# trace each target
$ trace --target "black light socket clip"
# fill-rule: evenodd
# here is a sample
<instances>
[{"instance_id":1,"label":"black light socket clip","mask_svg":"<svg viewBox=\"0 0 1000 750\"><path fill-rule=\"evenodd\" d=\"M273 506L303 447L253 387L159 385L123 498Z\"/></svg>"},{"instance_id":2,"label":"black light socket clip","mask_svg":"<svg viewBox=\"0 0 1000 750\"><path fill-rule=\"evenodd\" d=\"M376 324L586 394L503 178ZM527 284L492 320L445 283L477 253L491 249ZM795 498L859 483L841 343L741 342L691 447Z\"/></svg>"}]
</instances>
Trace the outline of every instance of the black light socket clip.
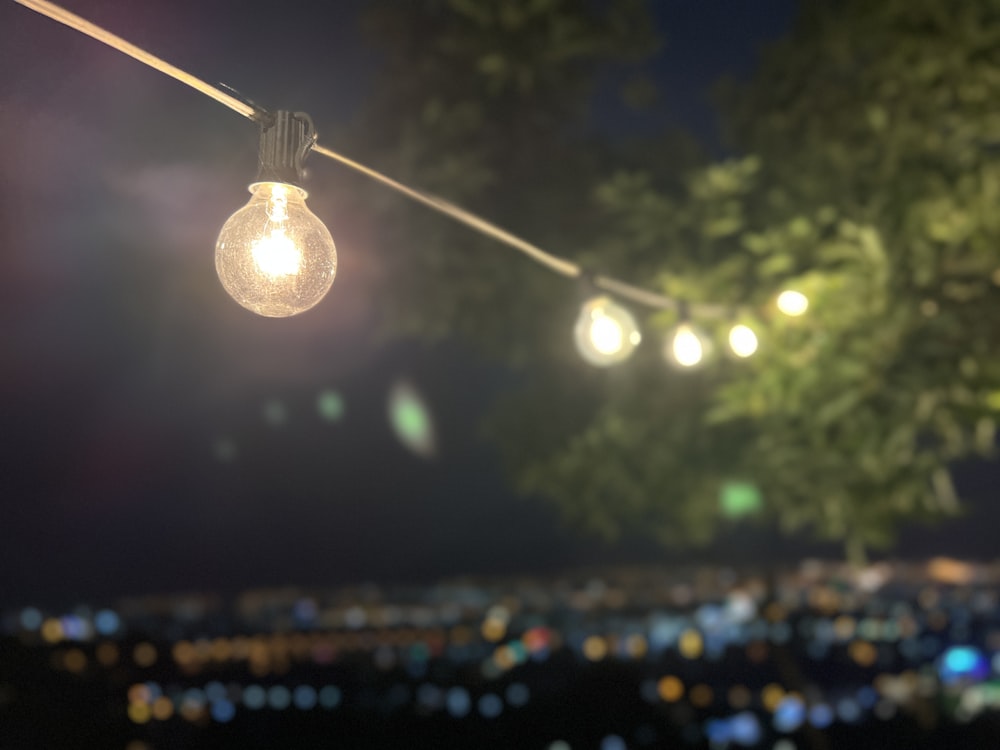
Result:
<instances>
[{"instance_id":1,"label":"black light socket clip","mask_svg":"<svg viewBox=\"0 0 1000 750\"><path fill-rule=\"evenodd\" d=\"M316 142L317 138L312 119L305 113L281 110L264 114L260 118L259 170L256 182L276 182L285 183L300 187L303 179L303 162Z\"/></svg>"}]
</instances>

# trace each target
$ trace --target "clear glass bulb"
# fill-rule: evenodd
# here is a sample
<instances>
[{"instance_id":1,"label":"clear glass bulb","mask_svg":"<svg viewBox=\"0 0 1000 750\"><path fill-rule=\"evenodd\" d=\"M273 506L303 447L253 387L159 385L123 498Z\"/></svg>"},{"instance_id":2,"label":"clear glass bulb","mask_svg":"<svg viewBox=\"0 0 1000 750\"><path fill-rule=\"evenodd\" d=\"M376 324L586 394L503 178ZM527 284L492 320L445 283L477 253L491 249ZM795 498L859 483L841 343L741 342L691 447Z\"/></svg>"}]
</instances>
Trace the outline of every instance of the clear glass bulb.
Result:
<instances>
[{"instance_id":1,"label":"clear glass bulb","mask_svg":"<svg viewBox=\"0 0 1000 750\"><path fill-rule=\"evenodd\" d=\"M736 324L730 329L729 336L729 343L732 351L737 357L746 358L752 355L757 351L758 345L758 340L756 335L751 328L743 324Z\"/></svg>"},{"instance_id":2,"label":"clear glass bulb","mask_svg":"<svg viewBox=\"0 0 1000 750\"><path fill-rule=\"evenodd\" d=\"M326 227L305 205L306 192L296 186L275 182L261 182L250 185L252 196L249 202L230 217L222 228L216 246L216 269L223 286L232 298L245 308L263 316L288 317L308 310L318 303L330 289L336 273L337 257L333 239Z\"/></svg>"},{"instance_id":3,"label":"clear glass bulb","mask_svg":"<svg viewBox=\"0 0 1000 750\"><path fill-rule=\"evenodd\" d=\"M601 296L592 299L583 305L574 330L574 336L577 348L584 359L591 364L597 366L609 366L627 359L642 339L635 320L628 310L616 304L607 297Z\"/></svg>"},{"instance_id":4,"label":"clear glass bulb","mask_svg":"<svg viewBox=\"0 0 1000 750\"><path fill-rule=\"evenodd\" d=\"M705 354L705 347L701 338L689 323L682 323L676 328L670 343L670 351L673 361L683 367L693 367L701 363Z\"/></svg>"},{"instance_id":5,"label":"clear glass bulb","mask_svg":"<svg viewBox=\"0 0 1000 750\"><path fill-rule=\"evenodd\" d=\"M807 311L809 304L809 299L802 293L795 290L785 290L779 294L776 302L779 310L784 314L791 317L795 317L803 315Z\"/></svg>"}]
</instances>

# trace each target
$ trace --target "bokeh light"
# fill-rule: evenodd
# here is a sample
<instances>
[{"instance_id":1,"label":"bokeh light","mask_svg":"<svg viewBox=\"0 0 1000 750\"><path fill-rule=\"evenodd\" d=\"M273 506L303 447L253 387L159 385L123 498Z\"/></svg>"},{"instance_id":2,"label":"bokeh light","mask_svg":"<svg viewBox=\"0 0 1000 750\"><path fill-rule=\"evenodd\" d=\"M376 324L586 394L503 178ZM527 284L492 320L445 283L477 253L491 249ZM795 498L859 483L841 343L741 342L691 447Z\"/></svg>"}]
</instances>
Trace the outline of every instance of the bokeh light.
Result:
<instances>
[{"instance_id":1,"label":"bokeh light","mask_svg":"<svg viewBox=\"0 0 1000 750\"><path fill-rule=\"evenodd\" d=\"M333 685L327 685L320 689L318 696L320 706L326 709L333 709L340 705L342 697L341 689Z\"/></svg>"},{"instance_id":2,"label":"bokeh light","mask_svg":"<svg viewBox=\"0 0 1000 750\"><path fill-rule=\"evenodd\" d=\"M233 720L236 714L236 709L233 703L228 700L221 700L211 703L210 714L213 720L219 723L227 723Z\"/></svg>"},{"instance_id":3,"label":"bokeh light","mask_svg":"<svg viewBox=\"0 0 1000 750\"><path fill-rule=\"evenodd\" d=\"M430 412L420 395L412 385L405 381L399 381L390 388L388 403L388 413L391 426L396 436L405 447L418 456L425 458L433 457L436 452L436 441L433 420Z\"/></svg>"},{"instance_id":4,"label":"bokeh light","mask_svg":"<svg viewBox=\"0 0 1000 750\"><path fill-rule=\"evenodd\" d=\"M806 706L799 696L787 695L779 702L773 716L773 726L778 732L789 733L795 732L804 722L806 718Z\"/></svg>"},{"instance_id":5,"label":"bokeh light","mask_svg":"<svg viewBox=\"0 0 1000 750\"><path fill-rule=\"evenodd\" d=\"M693 685L689 692L689 699L692 706L702 709L707 708L712 705L714 698L714 692L710 686L703 683Z\"/></svg>"},{"instance_id":6,"label":"bokeh light","mask_svg":"<svg viewBox=\"0 0 1000 750\"><path fill-rule=\"evenodd\" d=\"M41 633L43 640L51 644L56 643L62 640L64 636L62 624L58 618L49 618L44 620L41 626Z\"/></svg>"},{"instance_id":7,"label":"bokeh light","mask_svg":"<svg viewBox=\"0 0 1000 750\"><path fill-rule=\"evenodd\" d=\"M467 715L471 708L471 700L468 691L464 688L455 686L449 689L446 694L445 702L448 713L455 718L461 718Z\"/></svg>"},{"instance_id":8,"label":"bokeh light","mask_svg":"<svg viewBox=\"0 0 1000 750\"><path fill-rule=\"evenodd\" d=\"M744 358L752 356L758 350L758 339L755 333L750 327L743 324L737 324L732 327L729 332L728 338L730 349L737 357Z\"/></svg>"},{"instance_id":9,"label":"bokeh light","mask_svg":"<svg viewBox=\"0 0 1000 750\"><path fill-rule=\"evenodd\" d=\"M657 693L665 702L675 702L681 699L684 693L684 685L680 679L672 675L668 675L660 679L657 684Z\"/></svg>"},{"instance_id":10,"label":"bokeh light","mask_svg":"<svg viewBox=\"0 0 1000 750\"><path fill-rule=\"evenodd\" d=\"M707 342L694 328L691 324L685 322L677 326L673 333L668 339L668 345L666 353L668 361L684 368L692 368L702 363L706 355Z\"/></svg>"},{"instance_id":11,"label":"bokeh light","mask_svg":"<svg viewBox=\"0 0 1000 750\"><path fill-rule=\"evenodd\" d=\"M678 640L678 649L682 656L688 659L696 659L700 657L703 651L703 639L700 633L696 630L692 629L688 629L681 634Z\"/></svg>"},{"instance_id":12,"label":"bokeh light","mask_svg":"<svg viewBox=\"0 0 1000 750\"><path fill-rule=\"evenodd\" d=\"M761 511L763 504L763 497L758 487L750 482L740 481L729 481L722 484L719 497L721 511L727 518L736 519L755 514Z\"/></svg>"},{"instance_id":13,"label":"bokeh light","mask_svg":"<svg viewBox=\"0 0 1000 750\"><path fill-rule=\"evenodd\" d=\"M288 708L291 703L291 694L287 687L280 685L275 685L267 690L267 702L269 707L275 710L283 710Z\"/></svg>"},{"instance_id":14,"label":"bokeh light","mask_svg":"<svg viewBox=\"0 0 1000 750\"><path fill-rule=\"evenodd\" d=\"M328 389L320 392L317 398L317 410L321 418L330 422L336 422L343 418L345 411L345 404L343 398L337 391Z\"/></svg>"},{"instance_id":15,"label":"bokeh light","mask_svg":"<svg viewBox=\"0 0 1000 750\"><path fill-rule=\"evenodd\" d=\"M636 321L628 310L604 295L589 300L582 307L574 329L574 339L579 353L589 364L599 367L607 367L623 361L629 357L641 340Z\"/></svg>"},{"instance_id":16,"label":"bokeh light","mask_svg":"<svg viewBox=\"0 0 1000 750\"><path fill-rule=\"evenodd\" d=\"M496 718L503 712L503 702L498 695L491 693L486 693L480 697L477 706L480 715L488 719Z\"/></svg>"},{"instance_id":17,"label":"bokeh light","mask_svg":"<svg viewBox=\"0 0 1000 750\"><path fill-rule=\"evenodd\" d=\"M819 703L810 707L808 713L808 720L811 725L818 729L824 729L828 727L833 723L834 717L834 713L831 707L824 703Z\"/></svg>"},{"instance_id":18,"label":"bokeh light","mask_svg":"<svg viewBox=\"0 0 1000 750\"><path fill-rule=\"evenodd\" d=\"M317 693L315 689L308 685L299 685L293 690L292 699L295 707L301 710L310 710L316 707L318 699Z\"/></svg>"},{"instance_id":19,"label":"bokeh light","mask_svg":"<svg viewBox=\"0 0 1000 750\"><path fill-rule=\"evenodd\" d=\"M42 613L38 609L31 607L23 609L20 615L20 623L22 628L28 631L36 631L41 627L44 620Z\"/></svg>"},{"instance_id":20,"label":"bokeh light","mask_svg":"<svg viewBox=\"0 0 1000 750\"><path fill-rule=\"evenodd\" d=\"M144 724L150 721L152 715L150 705L143 703L130 703L127 710L128 717L134 724Z\"/></svg>"},{"instance_id":21,"label":"bokeh light","mask_svg":"<svg viewBox=\"0 0 1000 750\"><path fill-rule=\"evenodd\" d=\"M263 709L267 701L267 693L265 689L259 685L253 684L246 687L243 692L243 703L248 709L255 710Z\"/></svg>"},{"instance_id":22,"label":"bokeh light","mask_svg":"<svg viewBox=\"0 0 1000 750\"><path fill-rule=\"evenodd\" d=\"M86 656L83 651L78 648L74 648L67 651L64 658L64 666L67 671L76 674L80 674L84 672L87 666L88 661Z\"/></svg>"},{"instance_id":23,"label":"bokeh light","mask_svg":"<svg viewBox=\"0 0 1000 750\"><path fill-rule=\"evenodd\" d=\"M141 642L134 647L132 656L135 664L142 668L148 668L154 665L158 658L158 654L154 645L148 642Z\"/></svg>"},{"instance_id":24,"label":"bokeh light","mask_svg":"<svg viewBox=\"0 0 1000 750\"><path fill-rule=\"evenodd\" d=\"M778 296L776 302L778 309L784 314L790 317L795 317L803 315L807 311L809 304L809 300L804 294L798 291L789 289L781 292Z\"/></svg>"},{"instance_id":25,"label":"bokeh light","mask_svg":"<svg viewBox=\"0 0 1000 750\"><path fill-rule=\"evenodd\" d=\"M760 742L762 735L761 725L756 715L749 711L743 711L730 718L728 722L730 738L733 743L747 747L754 747Z\"/></svg>"},{"instance_id":26,"label":"bokeh light","mask_svg":"<svg viewBox=\"0 0 1000 750\"><path fill-rule=\"evenodd\" d=\"M94 626L98 633L105 636L111 636L117 634L121 626L120 617L113 611L108 609L104 609L97 612L94 618Z\"/></svg>"},{"instance_id":27,"label":"bokeh light","mask_svg":"<svg viewBox=\"0 0 1000 750\"><path fill-rule=\"evenodd\" d=\"M953 646L944 651L939 661L938 671L941 681L945 684L953 684L963 681L980 681L986 678L990 672L990 664L983 652L976 648L969 646Z\"/></svg>"}]
</instances>

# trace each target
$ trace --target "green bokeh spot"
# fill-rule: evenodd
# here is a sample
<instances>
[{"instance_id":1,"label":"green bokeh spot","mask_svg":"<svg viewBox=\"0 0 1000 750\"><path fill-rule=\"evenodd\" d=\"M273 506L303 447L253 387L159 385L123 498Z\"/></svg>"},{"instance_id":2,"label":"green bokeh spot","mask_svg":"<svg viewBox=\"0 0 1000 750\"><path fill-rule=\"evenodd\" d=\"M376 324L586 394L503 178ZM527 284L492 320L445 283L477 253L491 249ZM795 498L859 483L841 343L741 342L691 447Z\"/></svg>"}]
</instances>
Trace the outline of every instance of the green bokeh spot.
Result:
<instances>
[{"instance_id":1,"label":"green bokeh spot","mask_svg":"<svg viewBox=\"0 0 1000 750\"><path fill-rule=\"evenodd\" d=\"M720 506L724 517L736 519L757 513L761 510L763 503L763 498L759 489L753 483L738 481L724 483L720 491Z\"/></svg>"},{"instance_id":2,"label":"green bokeh spot","mask_svg":"<svg viewBox=\"0 0 1000 750\"><path fill-rule=\"evenodd\" d=\"M398 433L405 439L411 441L421 441L427 439L429 435L429 421L428 416L420 403L413 399L404 397L400 399L394 406L393 415L393 422Z\"/></svg>"},{"instance_id":3,"label":"green bokeh spot","mask_svg":"<svg viewBox=\"0 0 1000 750\"><path fill-rule=\"evenodd\" d=\"M344 400L338 392L331 390L325 390L319 394L317 401L317 409L321 418L327 421L338 421L343 417L345 410Z\"/></svg>"}]
</instances>

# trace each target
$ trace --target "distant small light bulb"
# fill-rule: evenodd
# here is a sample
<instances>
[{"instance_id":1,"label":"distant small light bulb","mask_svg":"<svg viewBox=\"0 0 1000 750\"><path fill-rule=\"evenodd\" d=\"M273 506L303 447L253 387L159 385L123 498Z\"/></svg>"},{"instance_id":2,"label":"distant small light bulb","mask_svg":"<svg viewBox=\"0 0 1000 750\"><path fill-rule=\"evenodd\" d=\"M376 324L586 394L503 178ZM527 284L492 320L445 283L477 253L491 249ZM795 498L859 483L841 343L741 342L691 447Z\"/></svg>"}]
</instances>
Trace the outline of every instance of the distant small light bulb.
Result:
<instances>
[{"instance_id":1,"label":"distant small light bulb","mask_svg":"<svg viewBox=\"0 0 1000 750\"><path fill-rule=\"evenodd\" d=\"M627 359L641 340L637 324L628 310L616 304L607 297L601 296L589 300L582 308L574 330L574 336L577 348L584 359L592 365L604 367L612 365Z\"/></svg>"},{"instance_id":2,"label":"distant small light bulb","mask_svg":"<svg viewBox=\"0 0 1000 750\"><path fill-rule=\"evenodd\" d=\"M745 325L741 324L736 324L730 329L729 336L729 344L732 351L736 356L743 358L749 357L757 351L758 345L758 340L756 335L752 329Z\"/></svg>"},{"instance_id":3,"label":"distant small light bulb","mask_svg":"<svg viewBox=\"0 0 1000 750\"><path fill-rule=\"evenodd\" d=\"M777 302L777 306L780 311L786 315L793 317L801 316L807 311L809 304L808 298L800 292L793 290L785 290L778 295Z\"/></svg>"},{"instance_id":4,"label":"distant small light bulb","mask_svg":"<svg viewBox=\"0 0 1000 750\"><path fill-rule=\"evenodd\" d=\"M337 257L334 241L326 227L305 205L306 192L297 186L276 182L258 182L250 186L252 197L247 204L232 215L222 228L216 246L216 270L225 289L240 305L260 315L271 317L288 317L305 311L317 304L328 292L336 275Z\"/></svg>"},{"instance_id":5,"label":"distant small light bulb","mask_svg":"<svg viewBox=\"0 0 1000 750\"><path fill-rule=\"evenodd\" d=\"M590 329L591 342L596 350L603 355L612 355L616 353L622 348L624 335L621 325L616 321L599 313L592 321Z\"/></svg>"},{"instance_id":6,"label":"distant small light bulb","mask_svg":"<svg viewBox=\"0 0 1000 750\"><path fill-rule=\"evenodd\" d=\"M670 349L674 362L683 367L693 367L702 362L704 355L704 346L700 338L691 325L687 323L681 323L676 329L670 344Z\"/></svg>"}]
</instances>

